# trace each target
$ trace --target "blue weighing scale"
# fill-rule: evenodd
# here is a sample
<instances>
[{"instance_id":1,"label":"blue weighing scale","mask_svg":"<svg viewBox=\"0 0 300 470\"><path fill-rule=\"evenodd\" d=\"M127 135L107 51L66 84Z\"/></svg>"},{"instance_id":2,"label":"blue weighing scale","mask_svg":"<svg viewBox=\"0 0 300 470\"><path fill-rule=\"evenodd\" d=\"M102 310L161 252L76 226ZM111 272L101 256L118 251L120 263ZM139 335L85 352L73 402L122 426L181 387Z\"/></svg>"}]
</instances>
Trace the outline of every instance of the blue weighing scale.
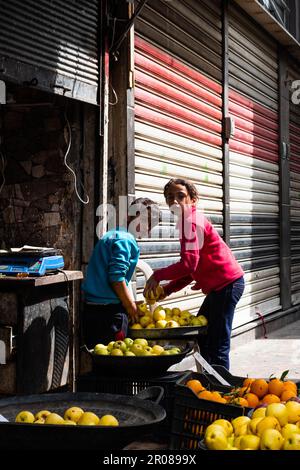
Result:
<instances>
[{"instance_id":1,"label":"blue weighing scale","mask_svg":"<svg viewBox=\"0 0 300 470\"><path fill-rule=\"evenodd\" d=\"M32 276L43 276L46 274L54 272L64 267L64 259L58 250L37 251L29 251L0 254L0 273L9 276L17 275Z\"/></svg>"}]
</instances>

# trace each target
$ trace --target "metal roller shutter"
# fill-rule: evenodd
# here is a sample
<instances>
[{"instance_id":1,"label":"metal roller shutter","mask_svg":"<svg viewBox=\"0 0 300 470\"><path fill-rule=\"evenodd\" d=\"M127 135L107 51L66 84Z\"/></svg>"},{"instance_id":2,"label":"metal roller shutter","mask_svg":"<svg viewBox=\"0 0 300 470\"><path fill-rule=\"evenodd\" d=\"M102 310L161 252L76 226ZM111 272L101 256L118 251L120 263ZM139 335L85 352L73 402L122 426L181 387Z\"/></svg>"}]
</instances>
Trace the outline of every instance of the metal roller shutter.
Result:
<instances>
[{"instance_id":1,"label":"metal roller shutter","mask_svg":"<svg viewBox=\"0 0 300 470\"><path fill-rule=\"evenodd\" d=\"M234 318L234 328L258 318L256 312L258 311L265 315L280 309L279 246L279 179L278 116L278 78L277 45L265 32L231 3L229 10L229 112L235 121L235 135L230 141L230 181L231 247L246 272L246 286L244 295L238 305L237 313Z\"/></svg>"},{"instance_id":2,"label":"metal roller shutter","mask_svg":"<svg viewBox=\"0 0 300 470\"><path fill-rule=\"evenodd\" d=\"M190 179L197 185L201 195L201 206L220 232L222 225L222 142L221 133L222 129L221 42L221 14L220 1L173 0L167 1L151 0L143 10L141 16L136 23L135 38L135 187L136 196L148 196L161 204L164 220L154 233L158 238L140 241L141 257L155 269L169 265L179 259L179 242L174 223L171 233L167 233L170 214L165 204L162 192L165 184L171 177L181 177ZM178 293L174 294L166 304L197 310L201 302L199 294L191 294L188 288ZM140 294L145 279L141 276L137 276L137 286Z\"/></svg>"},{"instance_id":3,"label":"metal roller shutter","mask_svg":"<svg viewBox=\"0 0 300 470\"><path fill-rule=\"evenodd\" d=\"M290 117L289 122L290 144L290 199L291 209L290 213L291 221L291 280L292 304L298 304L300 301L300 200L299 196L300 192L300 105L295 103L290 99ZM289 72L289 76L292 81L296 80L300 80L300 72L290 68Z\"/></svg>"},{"instance_id":4,"label":"metal roller shutter","mask_svg":"<svg viewBox=\"0 0 300 470\"><path fill-rule=\"evenodd\" d=\"M98 74L98 8L98 0L54 0L50 1L42 0L37 1L31 0L0 0L0 76L5 79L20 83L26 82L39 88L66 96L97 104Z\"/></svg>"}]
</instances>

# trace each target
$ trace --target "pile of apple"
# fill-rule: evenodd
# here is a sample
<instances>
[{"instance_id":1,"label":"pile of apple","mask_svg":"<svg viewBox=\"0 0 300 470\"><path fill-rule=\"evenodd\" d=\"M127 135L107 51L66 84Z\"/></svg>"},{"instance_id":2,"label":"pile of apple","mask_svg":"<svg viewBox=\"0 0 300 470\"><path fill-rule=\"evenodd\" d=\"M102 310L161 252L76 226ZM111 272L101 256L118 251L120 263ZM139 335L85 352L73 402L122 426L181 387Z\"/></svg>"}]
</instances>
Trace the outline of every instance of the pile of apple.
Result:
<instances>
[{"instance_id":1,"label":"pile of apple","mask_svg":"<svg viewBox=\"0 0 300 470\"><path fill-rule=\"evenodd\" d=\"M138 305L139 321L131 325L131 329L137 329L170 328L186 326L207 326L207 320L205 316L201 315L197 316L193 315L187 310L182 310L182 311L178 308L169 308L161 306L156 307L152 313L149 309L147 303L142 303Z\"/></svg>"},{"instance_id":2,"label":"pile of apple","mask_svg":"<svg viewBox=\"0 0 300 470\"><path fill-rule=\"evenodd\" d=\"M107 345L102 344L100 343L95 346L92 352L96 355L115 356L161 356L166 355L177 354L181 352L180 348L176 347L170 347L166 346L164 347L158 344L152 344L151 346L145 338L138 338L134 339L128 338L123 339L125 340L112 341Z\"/></svg>"},{"instance_id":3,"label":"pile of apple","mask_svg":"<svg viewBox=\"0 0 300 470\"><path fill-rule=\"evenodd\" d=\"M119 424L118 420L112 415L107 414L100 417L93 412L89 411L84 411L81 407L74 406L65 410L63 417L57 413L46 410L42 410L34 414L32 412L24 410L18 413L15 419L15 423L38 424L65 425L82 425L105 426L118 426Z\"/></svg>"},{"instance_id":4,"label":"pile of apple","mask_svg":"<svg viewBox=\"0 0 300 470\"><path fill-rule=\"evenodd\" d=\"M292 398L285 403L272 403L266 406L261 405L255 409L251 417L245 416L240 416L230 421L223 419L219 419L215 421L206 428L204 439L206 447L210 450L300 450L300 404L296 398Z\"/></svg>"}]
</instances>

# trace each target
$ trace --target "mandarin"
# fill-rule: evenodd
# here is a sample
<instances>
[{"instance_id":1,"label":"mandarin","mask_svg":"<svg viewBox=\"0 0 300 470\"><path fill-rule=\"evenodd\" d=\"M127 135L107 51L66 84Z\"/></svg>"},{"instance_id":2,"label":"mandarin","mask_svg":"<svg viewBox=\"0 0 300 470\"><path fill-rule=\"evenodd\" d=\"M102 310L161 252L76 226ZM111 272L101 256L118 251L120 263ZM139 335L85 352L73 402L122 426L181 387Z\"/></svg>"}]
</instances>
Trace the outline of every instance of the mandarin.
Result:
<instances>
[{"instance_id":1,"label":"mandarin","mask_svg":"<svg viewBox=\"0 0 300 470\"><path fill-rule=\"evenodd\" d=\"M278 396L274 394L268 393L270 394L267 394L263 397L261 399L261 403L263 404L280 403L281 400L280 400L279 396Z\"/></svg>"},{"instance_id":2,"label":"mandarin","mask_svg":"<svg viewBox=\"0 0 300 470\"><path fill-rule=\"evenodd\" d=\"M245 380L244 378L243 385L245 387L249 387L250 389L251 384L256 380L253 378L246 378Z\"/></svg>"},{"instance_id":3,"label":"mandarin","mask_svg":"<svg viewBox=\"0 0 300 470\"><path fill-rule=\"evenodd\" d=\"M297 392L297 387L296 383L293 382L289 380L284 382L283 383L283 391L286 390L291 390Z\"/></svg>"},{"instance_id":4,"label":"mandarin","mask_svg":"<svg viewBox=\"0 0 300 470\"><path fill-rule=\"evenodd\" d=\"M200 381L196 379L191 379L186 382L186 386L193 390L196 394L203 390L204 388Z\"/></svg>"},{"instance_id":5,"label":"mandarin","mask_svg":"<svg viewBox=\"0 0 300 470\"><path fill-rule=\"evenodd\" d=\"M255 408L259 403L259 398L254 394L250 392L248 393L246 393L243 398L245 398L247 400L249 407L251 407Z\"/></svg>"},{"instance_id":6,"label":"mandarin","mask_svg":"<svg viewBox=\"0 0 300 470\"><path fill-rule=\"evenodd\" d=\"M283 391L284 387L284 383L280 380L276 378L269 380L268 389L268 394L273 394L277 396L278 397L280 397Z\"/></svg>"},{"instance_id":7,"label":"mandarin","mask_svg":"<svg viewBox=\"0 0 300 470\"><path fill-rule=\"evenodd\" d=\"M261 398L267 394L268 390L268 383L263 379L256 379L251 383L250 392L255 394L260 398Z\"/></svg>"},{"instance_id":8,"label":"mandarin","mask_svg":"<svg viewBox=\"0 0 300 470\"><path fill-rule=\"evenodd\" d=\"M282 391L281 398L280 396L281 401L285 402L289 400L290 398L298 396L297 395L297 393L292 390L287 390L289 389Z\"/></svg>"},{"instance_id":9,"label":"mandarin","mask_svg":"<svg viewBox=\"0 0 300 470\"><path fill-rule=\"evenodd\" d=\"M212 400L212 392L211 392L207 390L200 392L198 395L199 398L202 399L208 400Z\"/></svg>"}]
</instances>

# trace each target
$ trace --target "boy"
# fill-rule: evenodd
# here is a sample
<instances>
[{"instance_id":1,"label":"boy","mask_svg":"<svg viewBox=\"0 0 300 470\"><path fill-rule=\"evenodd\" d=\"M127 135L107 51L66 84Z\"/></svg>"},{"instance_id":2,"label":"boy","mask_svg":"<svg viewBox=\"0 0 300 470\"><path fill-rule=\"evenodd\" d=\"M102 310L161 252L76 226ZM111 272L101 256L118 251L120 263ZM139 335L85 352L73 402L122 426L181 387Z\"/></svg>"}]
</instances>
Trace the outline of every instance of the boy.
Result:
<instances>
[{"instance_id":1,"label":"boy","mask_svg":"<svg viewBox=\"0 0 300 470\"><path fill-rule=\"evenodd\" d=\"M84 341L88 348L92 348L98 343L107 343L114 340L120 340L126 337L128 328L128 315L134 323L137 319L137 306L128 285L134 273L139 257L139 249L135 238L140 237L143 231L149 234L152 228L159 222L159 208L152 200L145 198L138 198L130 205L129 212L133 214L127 216L127 227L119 227L106 233L96 244L89 262L85 280L82 287L84 294L84 304L82 321Z\"/></svg>"}]
</instances>

